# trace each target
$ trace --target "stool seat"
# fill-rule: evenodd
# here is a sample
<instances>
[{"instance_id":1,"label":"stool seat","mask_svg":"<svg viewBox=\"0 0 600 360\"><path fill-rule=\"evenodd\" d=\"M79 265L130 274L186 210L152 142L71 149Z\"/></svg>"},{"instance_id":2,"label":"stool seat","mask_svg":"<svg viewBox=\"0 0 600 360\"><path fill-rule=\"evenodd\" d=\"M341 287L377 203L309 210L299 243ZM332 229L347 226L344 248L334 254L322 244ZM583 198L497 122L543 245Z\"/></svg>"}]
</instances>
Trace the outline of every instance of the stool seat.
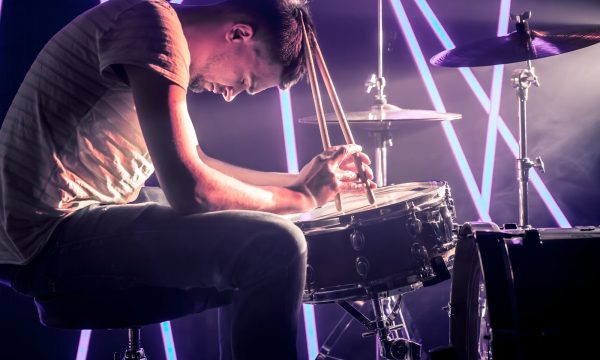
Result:
<instances>
[{"instance_id":1,"label":"stool seat","mask_svg":"<svg viewBox=\"0 0 600 360\"><path fill-rule=\"evenodd\" d=\"M40 320L45 326L68 329L107 329L139 327L145 325L166 321L229 303L231 298L232 291L220 292L212 288L187 290L152 287L138 287L116 292L100 292L65 294L35 297L35 302L37 307Z\"/></svg>"}]
</instances>

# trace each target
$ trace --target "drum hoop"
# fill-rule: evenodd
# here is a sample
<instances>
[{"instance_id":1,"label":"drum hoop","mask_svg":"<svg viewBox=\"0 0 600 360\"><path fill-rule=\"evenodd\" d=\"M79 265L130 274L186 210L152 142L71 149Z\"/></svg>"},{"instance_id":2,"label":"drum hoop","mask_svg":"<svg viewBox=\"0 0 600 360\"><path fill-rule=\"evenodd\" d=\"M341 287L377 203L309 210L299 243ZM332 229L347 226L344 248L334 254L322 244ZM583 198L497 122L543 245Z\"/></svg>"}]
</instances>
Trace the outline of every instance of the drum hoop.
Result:
<instances>
[{"instance_id":1,"label":"drum hoop","mask_svg":"<svg viewBox=\"0 0 600 360\"><path fill-rule=\"evenodd\" d=\"M417 196L411 199L356 213L345 214L323 219L302 221L296 224L307 234L316 233L326 233L332 231L336 231L350 227L384 221L390 219L403 217L410 214L412 210L409 204L413 203L415 211L422 211L431 209L449 200L449 187L447 182L437 181L423 182L429 184L433 183L440 186L436 189L431 189L431 191Z\"/></svg>"}]
</instances>

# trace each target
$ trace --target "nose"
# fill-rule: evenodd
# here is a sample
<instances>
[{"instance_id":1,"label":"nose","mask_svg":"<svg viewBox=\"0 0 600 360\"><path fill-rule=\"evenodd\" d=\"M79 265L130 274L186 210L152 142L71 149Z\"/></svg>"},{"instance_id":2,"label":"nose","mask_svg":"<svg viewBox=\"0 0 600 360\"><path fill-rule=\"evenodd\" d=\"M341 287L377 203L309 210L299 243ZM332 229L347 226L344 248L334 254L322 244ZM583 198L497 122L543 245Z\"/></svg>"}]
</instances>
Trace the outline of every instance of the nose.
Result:
<instances>
[{"instance_id":1,"label":"nose","mask_svg":"<svg viewBox=\"0 0 600 360\"><path fill-rule=\"evenodd\" d=\"M226 87L224 93L223 91L223 96L226 102L230 102L234 100L234 98L244 89L235 89L232 87Z\"/></svg>"}]
</instances>

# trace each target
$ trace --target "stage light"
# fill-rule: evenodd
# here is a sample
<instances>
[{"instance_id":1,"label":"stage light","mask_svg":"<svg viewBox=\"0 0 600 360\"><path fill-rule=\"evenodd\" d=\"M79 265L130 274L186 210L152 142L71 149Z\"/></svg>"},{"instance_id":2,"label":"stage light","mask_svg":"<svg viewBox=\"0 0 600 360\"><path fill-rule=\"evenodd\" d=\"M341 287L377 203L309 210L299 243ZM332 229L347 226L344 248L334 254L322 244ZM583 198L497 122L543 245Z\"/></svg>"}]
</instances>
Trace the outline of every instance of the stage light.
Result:
<instances>
[{"instance_id":1,"label":"stage light","mask_svg":"<svg viewBox=\"0 0 600 360\"><path fill-rule=\"evenodd\" d=\"M390 0L398 21L411 51L412 56L422 77L435 108L439 112L446 112L446 110L430 70L424 57L409 20L403 6L399 0ZM454 129L453 125L447 121L442 121L442 127L449 143L469 192L481 220L487 221L491 221L490 217L483 202L480 192Z\"/></svg>"},{"instance_id":2,"label":"stage light","mask_svg":"<svg viewBox=\"0 0 600 360\"><path fill-rule=\"evenodd\" d=\"M283 131L286 155L287 167L289 173L298 173L299 170L296 147L293 119L290 93L289 89L284 91L280 89L279 93L281 113L283 125Z\"/></svg>"},{"instance_id":3,"label":"stage light","mask_svg":"<svg viewBox=\"0 0 600 360\"><path fill-rule=\"evenodd\" d=\"M535 169L531 169L529 178L556 222L561 227L571 227L571 225L543 182ZM433 12L426 0L415 0L415 2L444 48L449 49L455 48L455 45ZM458 69L482 106L488 114L493 113L492 108L492 102L474 75L470 68L458 68ZM515 158L518 157L518 143L512 133L508 128L500 115L495 118L497 128L501 136L504 140ZM508 26L508 17L510 5L510 0L502 0L500 8L500 17L498 29L498 33L506 33ZM493 166L488 166L489 172L493 171Z\"/></svg>"},{"instance_id":4,"label":"stage light","mask_svg":"<svg viewBox=\"0 0 600 360\"><path fill-rule=\"evenodd\" d=\"M91 330L82 330L80 333L80 337L78 345L77 355L76 356L76 360L86 360L89 347L89 345L91 334Z\"/></svg>"},{"instance_id":5,"label":"stage light","mask_svg":"<svg viewBox=\"0 0 600 360\"><path fill-rule=\"evenodd\" d=\"M280 105L283 125L285 147L288 172L293 173L297 173L299 168L298 164L294 130L293 117L291 102L291 95L289 90L279 90ZM318 354L318 344L317 331L315 321L314 306L304 303L303 308L306 341L309 360L315 359Z\"/></svg>"},{"instance_id":6,"label":"stage light","mask_svg":"<svg viewBox=\"0 0 600 360\"><path fill-rule=\"evenodd\" d=\"M172 331L170 321L160 323L161 329L162 337L165 354L167 360L177 360L177 357L175 349Z\"/></svg>"}]
</instances>

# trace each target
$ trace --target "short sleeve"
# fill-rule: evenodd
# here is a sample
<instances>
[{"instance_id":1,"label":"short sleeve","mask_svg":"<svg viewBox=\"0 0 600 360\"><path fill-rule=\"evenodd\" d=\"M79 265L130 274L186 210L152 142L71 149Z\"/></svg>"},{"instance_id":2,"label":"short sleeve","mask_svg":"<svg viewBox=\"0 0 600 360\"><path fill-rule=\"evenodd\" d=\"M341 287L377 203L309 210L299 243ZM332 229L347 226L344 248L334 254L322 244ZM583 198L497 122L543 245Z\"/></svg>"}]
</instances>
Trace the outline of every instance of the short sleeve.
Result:
<instances>
[{"instance_id":1,"label":"short sleeve","mask_svg":"<svg viewBox=\"0 0 600 360\"><path fill-rule=\"evenodd\" d=\"M189 83L189 73L190 55L188 45L183 33L178 17L172 7L164 0L152 0L138 3L121 13L116 19L115 23L104 33L98 37L98 52L101 75L105 75L109 67L113 65L134 65L154 71L187 90Z\"/></svg>"}]
</instances>

